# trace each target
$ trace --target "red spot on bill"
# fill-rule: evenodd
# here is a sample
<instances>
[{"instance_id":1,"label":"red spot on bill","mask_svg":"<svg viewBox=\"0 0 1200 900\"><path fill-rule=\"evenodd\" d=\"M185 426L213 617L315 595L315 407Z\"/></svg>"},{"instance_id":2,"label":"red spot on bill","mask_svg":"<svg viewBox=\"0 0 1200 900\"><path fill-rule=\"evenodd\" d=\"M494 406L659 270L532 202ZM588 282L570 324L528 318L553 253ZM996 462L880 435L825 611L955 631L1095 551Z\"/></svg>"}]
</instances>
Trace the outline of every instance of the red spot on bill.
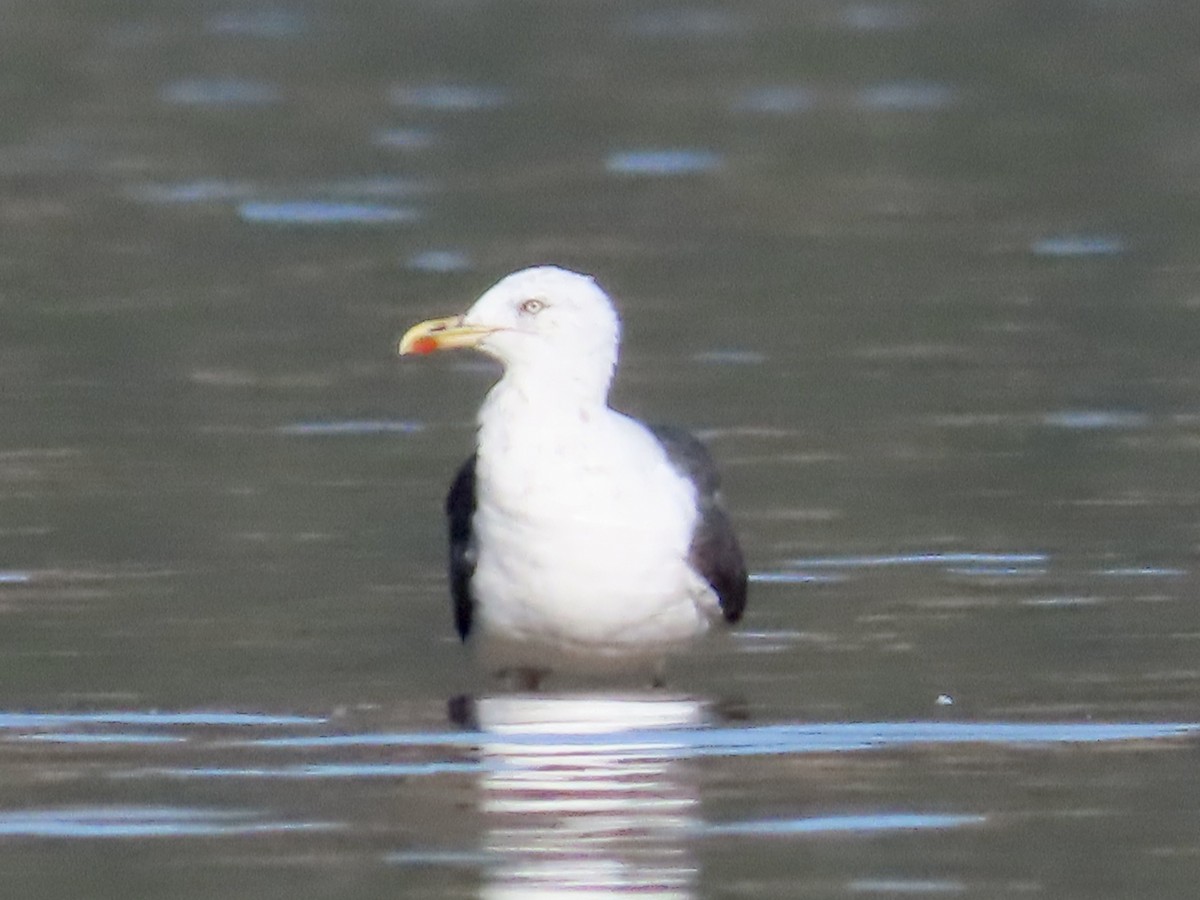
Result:
<instances>
[{"instance_id":1,"label":"red spot on bill","mask_svg":"<svg viewBox=\"0 0 1200 900\"><path fill-rule=\"evenodd\" d=\"M424 336L414 341L410 352L417 355L423 355L431 353L437 350L439 345L435 338L428 336Z\"/></svg>"}]
</instances>

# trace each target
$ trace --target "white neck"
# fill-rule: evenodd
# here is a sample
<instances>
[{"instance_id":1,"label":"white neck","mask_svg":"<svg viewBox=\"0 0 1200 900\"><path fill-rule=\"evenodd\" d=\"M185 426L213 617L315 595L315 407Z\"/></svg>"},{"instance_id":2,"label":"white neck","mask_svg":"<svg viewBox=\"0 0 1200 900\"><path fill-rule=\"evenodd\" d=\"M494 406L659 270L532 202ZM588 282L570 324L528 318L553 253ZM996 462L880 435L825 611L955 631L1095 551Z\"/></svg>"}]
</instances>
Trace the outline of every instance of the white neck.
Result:
<instances>
[{"instance_id":1,"label":"white neck","mask_svg":"<svg viewBox=\"0 0 1200 900\"><path fill-rule=\"evenodd\" d=\"M559 361L551 357L528 358L508 366L499 382L488 393L481 415L490 407L502 406L511 414L526 408L541 417L565 414L571 415L607 407L607 397L616 362L614 353L607 358L593 358L585 365L579 365L580 360Z\"/></svg>"},{"instance_id":2,"label":"white neck","mask_svg":"<svg viewBox=\"0 0 1200 900\"><path fill-rule=\"evenodd\" d=\"M516 421L534 418L539 425L551 425L555 423L586 421L591 414L607 408L607 384L600 388L568 379L549 380L516 378L506 374L488 393L480 409L478 422L485 430L490 423L503 424L507 429Z\"/></svg>"}]
</instances>

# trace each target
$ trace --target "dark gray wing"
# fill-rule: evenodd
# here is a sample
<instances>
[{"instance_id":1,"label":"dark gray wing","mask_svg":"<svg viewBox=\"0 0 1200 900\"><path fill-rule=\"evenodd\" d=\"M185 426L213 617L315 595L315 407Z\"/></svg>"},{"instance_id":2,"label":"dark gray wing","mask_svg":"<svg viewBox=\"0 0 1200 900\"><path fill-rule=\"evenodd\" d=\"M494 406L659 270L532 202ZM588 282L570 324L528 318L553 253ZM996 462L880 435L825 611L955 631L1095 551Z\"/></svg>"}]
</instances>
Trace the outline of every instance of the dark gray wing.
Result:
<instances>
[{"instance_id":1,"label":"dark gray wing","mask_svg":"<svg viewBox=\"0 0 1200 900\"><path fill-rule=\"evenodd\" d=\"M449 531L449 552L448 569L456 630L462 640L466 641L471 629L475 602L471 594L470 582L474 573L476 556L472 519L476 509L475 479L476 456L472 455L460 468L453 481L445 502Z\"/></svg>"},{"instance_id":2,"label":"dark gray wing","mask_svg":"<svg viewBox=\"0 0 1200 900\"><path fill-rule=\"evenodd\" d=\"M741 618L747 602L748 576L743 555L729 518L721 504L719 472L705 445L684 429L670 426L650 425L649 429L664 448L671 463L695 485L699 510L699 516L689 551L689 563L710 584L717 595L724 619L732 624Z\"/></svg>"}]
</instances>

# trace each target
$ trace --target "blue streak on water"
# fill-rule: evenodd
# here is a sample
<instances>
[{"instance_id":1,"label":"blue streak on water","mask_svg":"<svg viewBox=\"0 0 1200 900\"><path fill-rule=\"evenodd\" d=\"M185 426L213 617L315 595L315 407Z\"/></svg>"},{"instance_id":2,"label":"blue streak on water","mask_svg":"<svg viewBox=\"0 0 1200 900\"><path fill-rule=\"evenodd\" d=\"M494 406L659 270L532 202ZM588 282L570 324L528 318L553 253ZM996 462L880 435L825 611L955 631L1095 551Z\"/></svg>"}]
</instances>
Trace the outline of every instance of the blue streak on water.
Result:
<instances>
[{"instance_id":1,"label":"blue streak on water","mask_svg":"<svg viewBox=\"0 0 1200 900\"><path fill-rule=\"evenodd\" d=\"M999 744L1017 746L1071 743L1094 743L1187 736L1200 732L1200 723L969 723L917 722L913 723L839 723L812 726L774 725L737 729L714 729L697 733L697 745L688 748L694 756L769 755L878 749L921 744Z\"/></svg>"},{"instance_id":2,"label":"blue streak on water","mask_svg":"<svg viewBox=\"0 0 1200 900\"><path fill-rule=\"evenodd\" d=\"M304 830L330 830L341 827L332 823L267 821L260 819L256 813L244 811L223 811L153 806L84 806L49 809L18 810L0 813L0 836L59 838L139 838L238 835Z\"/></svg>"},{"instance_id":3,"label":"blue streak on water","mask_svg":"<svg viewBox=\"0 0 1200 900\"><path fill-rule=\"evenodd\" d=\"M1122 238L1112 235L1066 234L1042 238L1033 242L1030 247L1031 252L1036 256L1055 258L1073 258L1118 255L1126 251L1127 247Z\"/></svg>"},{"instance_id":4,"label":"blue streak on water","mask_svg":"<svg viewBox=\"0 0 1200 900\"><path fill-rule=\"evenodd\" d=\"M925 552L909 554L814 558L790 560L790 565L814 568L872 568L917 565L936 565L1027 566L1048 563L1049 555L1040 552L1022 553L993 553L968 551L964 552Z\"/></svg>"},{"instance_id":5,"label":"blue streak on water","mask_svg":"<svg viewBox=\"0 0 1200 900\"><path fill-rule=\"evenodd\" d=\"M292 423L278 428L278 433L291 436L330 436L396 434L414 434L424 430L425 426L422 422L399 420L348 420L346 421L325 421Z\"/></svg>"},{"instance_id":6,"label":"blue streak on water","mask_svg":"<svg viewBox=\"0 0 1200 900\"><path fill-rule=\"evenodd\" d=\"M416 209L377 204L311 201L270 202L255 201L241 204L238 208L238 214L244 221L259 224L302 225L383 225L412 223L420 218L420 214Z\"/></svg>"},{"instance_id":7,"label":"blue streak on water","mask_svg":"<svg viewBox=\"0 0 1200 900\"><path fill-rule=\"evenodd\" d=\"M160 92L161 99L170 104L185 106L241 107L255 107L271 105L279 102L283 96L275 86L264 82L247 79L215 78L191 78L173 82L163 87Z\"/></svg>"},{"instance_id":8,"label":"blue streak on water","mask_svg":"<svg viewBox=\"0 0 1200 900\"><path fill-rule=\"evenodd\" d=\"M864 88L858 92L859 103L869 109L879 111L906 112L924 112L944 109L956 104L960 93L952 86L940 83L914 80L886 82Z\"/></svg>"},{"instance_id":9,"label":"blue streak on water","mask_svg":"<svg viewBox=\"0 0 1200 900\"><path fill-rule=\"evenodd\" d=\"M0 571L0 584L22 584L29 583L32 577L30 573L15 570Z\"/></svg>"},{"instance_id":10,"label":"blue streak on water","mask_svg":"<svg viewBox=\"0 0 1200 900\"><path fill-rule=\"evenodd\" d=\"M1138 429L1147 427L1152 422L1148 415L1132 411L1110 410L1063 410L1044 414L1041 422L1048 426L1071 430Z\"/></svg>"},{"instance_id":11,"label":"blue streak on water","mask_svg":"<svg viewBox=\"0 0 1200 900\"><path fill-rule=\"evenodd\" d=\"M392 104L405 107L416 107L430 110L454 112L488 110L503 107L511 102L512 96L508 90L499 86L441 83L420 85L397 85L389 91L389 99Z\"/></svg>"},{"instance_id":12,"label":"blue streak on water","mask_svg":"<svg viewBox=\"0 0 1200 900\"><path fill-rule=\"evenodd\" d=\"M180 725L215 726L293 726L322 725L328 722L327 718L321 717L210 711L175 712L99 711L83 713L34 713L0 712L0 729L16 729L47 728L88 724L101 724L147 726L176 726Z\"/></svg>"},{"instance_id":13,"label":"blue streak on water","mask_svg":"<svg viewBox=\"0 0 1200 900\"><path fill-rule=\"evenodd\" d=\"M208 203L249 199L271 193L271 189L251 182L212 178L174 183L148 183L133 185L127 189L127 195L137 201L158 204ZM302 190L307 194L330 198L386 198L407 197L429 192L432 184L422 180L386 175L380 175L305 186Z\"/></svg>"},{"instance_id":14,"label":"blue streak on water","mask_svg":"<svg viewBox=\"0 0 1200 900\"><path fill-rule=\"evenodd\" d=\"M722 728L632 729L593 734L563 733L409 732L266 738L241 741L234 744L264 748L314 748L408 746L471 748L498 742L506 744L603 747L607 746L665 748L672 757L768 755L856 751L924 744L998 744L1018 746L1162 739L1191 736L1200 733L1200 723L1178 722L1150 723L1080 723L948 722L904 722L783 724Z\"/></svg>"},{"instance_id":15,"label":"blue streak on water","mask_svg":"<svg viewBox=\"0 0 1200 900\"><path fill-rule=\"evenodd\" d=\"M926 814L913 813L871 814L785 819L771 819L712 824L703 827L702 833L712 836L785 836L801 834L868 833L952 828L985 823L987 818L981 815Z\"/></svg>"},{"instance_id":16,"label":"blue streak on water","mask_svg":"<svg viewBox=\"0 0 1200 900\"><path fill-rule=\"evenodd\" d=\"M441 274L457 273L470 270L473 264L468 254L458 250L427 250L409 256L405 264L407 268L417 271Z\"/></svg>"},{"instance_id":17,"label":"blue streak on water","mask_svg":"<svg viewBox=\"0 0 1200 900\"><path fill-rule=\"evenodd\" d=\"M611 173L625 175L658 176L670 176L696 174L713 171L721 167L722 159L716 152L704 149L680 148L676 149L648 149L612 152L606 160L606 169Z\"/></svg>"}]
</instances>

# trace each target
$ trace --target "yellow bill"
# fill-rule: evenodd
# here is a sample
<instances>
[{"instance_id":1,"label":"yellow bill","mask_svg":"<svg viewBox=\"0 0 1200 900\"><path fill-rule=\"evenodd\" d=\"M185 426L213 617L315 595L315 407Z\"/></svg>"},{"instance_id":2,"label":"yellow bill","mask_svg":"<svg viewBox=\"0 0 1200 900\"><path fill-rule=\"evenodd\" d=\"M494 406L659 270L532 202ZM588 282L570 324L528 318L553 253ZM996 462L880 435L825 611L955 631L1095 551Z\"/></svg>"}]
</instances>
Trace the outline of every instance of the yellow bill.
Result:
<instances>
[{"instance_id":1,"label":"yellow bill","mask_svg":"<svg viewBox=\"0 0 1200 900\"><path fill-rule=\"evenodd\" d=\"M428 320L413 326L401 338L398 345L398 354L403 355L422 355L446 349L475 347L485 338L497 330L493 327L470 325L464 323L462 315Z\"/></svg>"}]
</instances>

